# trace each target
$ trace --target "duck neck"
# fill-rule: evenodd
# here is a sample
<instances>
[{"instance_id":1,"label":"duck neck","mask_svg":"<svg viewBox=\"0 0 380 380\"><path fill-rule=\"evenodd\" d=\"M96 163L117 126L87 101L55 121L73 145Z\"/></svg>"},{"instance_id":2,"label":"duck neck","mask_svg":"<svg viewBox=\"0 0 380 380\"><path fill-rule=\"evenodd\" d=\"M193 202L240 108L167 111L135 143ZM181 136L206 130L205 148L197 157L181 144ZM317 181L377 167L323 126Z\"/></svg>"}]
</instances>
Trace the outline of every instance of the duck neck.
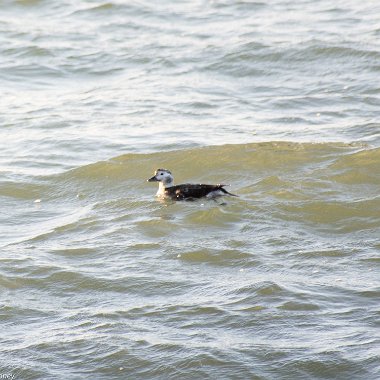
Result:
<instances>
[{"instance_id":1,"label":"duck neck","mask_svg":"<svg viewBox=\"0 0 380 380\"><path fill-rule=\"evenodd\" d=\"M159 188L157 194L164 194L165 190L165 188L166 188L164 183L163 182L159 182Z\"/></svg>"},{"instance_id":2,"label":"duck neck","mask_svg":"<svg viewBox=\"0 0 380 380\"><path fill-rule=\"evenodd\" d=\"M165 181L159 183L161 184L158 184L164 188L166 188L174 186L174 181L172 177L168 178L166 178Z\"/></svg>"},{"instance_id":3,"label":"duck neck","mask_svg":"<svg viewBox=\"0 0 380 380\"><path fill-rule=\"evenodd\" d=\"M160 182L159 183L159 188L157 194L164 194L166 188L168 188L174 186L174 183L173 178L169 178L164 181Z\"/></svg>"}]
</instances>

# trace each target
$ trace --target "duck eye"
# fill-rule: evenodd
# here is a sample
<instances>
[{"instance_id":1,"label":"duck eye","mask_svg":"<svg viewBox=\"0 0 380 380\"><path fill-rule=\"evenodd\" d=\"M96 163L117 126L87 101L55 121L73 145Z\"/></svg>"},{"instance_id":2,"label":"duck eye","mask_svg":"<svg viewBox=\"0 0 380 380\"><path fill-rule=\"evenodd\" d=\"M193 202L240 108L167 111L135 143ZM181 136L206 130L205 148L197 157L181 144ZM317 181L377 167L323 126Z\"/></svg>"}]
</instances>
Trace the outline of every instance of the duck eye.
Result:
<instances>
[{"instance_id":1,"label":"duck eye","mask_svg":"<svg viewBox=\"0 0 380 380\"><path fill-rule=\"evenodd\" d=\"M161 177L163 174L164 173L160 173Z\"/></svg>"}]
</instances>

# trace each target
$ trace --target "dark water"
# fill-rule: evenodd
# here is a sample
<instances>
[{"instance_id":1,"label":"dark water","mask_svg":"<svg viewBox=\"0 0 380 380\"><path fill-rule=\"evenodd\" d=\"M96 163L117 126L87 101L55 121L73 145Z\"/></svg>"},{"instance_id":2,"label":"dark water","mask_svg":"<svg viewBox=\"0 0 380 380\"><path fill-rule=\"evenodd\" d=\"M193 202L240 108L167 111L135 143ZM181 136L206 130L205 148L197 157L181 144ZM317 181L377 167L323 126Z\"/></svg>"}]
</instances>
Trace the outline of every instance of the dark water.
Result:
<instances>
[{"instance_id":1,"label":"dark water","mask_svg":"<svg viewBox=\"0 0 380 380\"><path fill-rule=\"evenodd\" d=\"M380 379L379 352L380 151L379 144L379 6L373 1L262 2L202 1L174 3L23 0L0 3L0 207L0 323L0 378L31 379ZM240 198L226 198L224 204L208 201L170 203L155 200L156 185L145 182L157 167L167 167L174 173L176 182L227 183Z\"/></svg>"}]
</instances>

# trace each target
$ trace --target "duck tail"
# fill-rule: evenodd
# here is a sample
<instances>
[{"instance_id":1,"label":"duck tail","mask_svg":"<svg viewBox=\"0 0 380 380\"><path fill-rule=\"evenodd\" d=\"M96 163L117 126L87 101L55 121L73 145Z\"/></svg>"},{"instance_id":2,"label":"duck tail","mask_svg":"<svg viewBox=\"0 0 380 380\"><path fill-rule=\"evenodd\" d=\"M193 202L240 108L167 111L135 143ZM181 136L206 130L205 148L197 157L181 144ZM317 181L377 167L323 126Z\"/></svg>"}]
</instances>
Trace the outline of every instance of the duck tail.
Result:
<instances>
[{"instance_id":1,"label":"duck tail","mask_svg":"<svg viewBox=\"0 0 380 380\"><path fill-rule=\"evenodd\" d=\"M238 195L234 194L233 194L229 192L225 189L224 190L224 186L230 186L228 185L224 185L220 184L222 185L218 185L219 189L224 193L230 195L230 196L239 197Z\"/></svg>"}]
</instances>

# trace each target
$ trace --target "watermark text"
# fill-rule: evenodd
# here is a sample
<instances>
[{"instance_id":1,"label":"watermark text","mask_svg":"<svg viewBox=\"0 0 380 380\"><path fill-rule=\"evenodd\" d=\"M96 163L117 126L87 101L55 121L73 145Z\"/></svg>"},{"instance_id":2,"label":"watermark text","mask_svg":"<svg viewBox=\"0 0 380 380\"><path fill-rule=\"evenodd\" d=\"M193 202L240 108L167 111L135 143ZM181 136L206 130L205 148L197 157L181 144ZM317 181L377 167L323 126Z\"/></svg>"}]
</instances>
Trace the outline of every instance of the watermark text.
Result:
<instances>
[{"instance_id":1,"label":"watermark text","mask_svg":"<svg viewBox=\"0 0 380 380\"><path fill-rule=\"evenodd\" d=\"M11 373L0 373L0 380L15 380L15 375Z\"/></svg>"}]
</instances>

